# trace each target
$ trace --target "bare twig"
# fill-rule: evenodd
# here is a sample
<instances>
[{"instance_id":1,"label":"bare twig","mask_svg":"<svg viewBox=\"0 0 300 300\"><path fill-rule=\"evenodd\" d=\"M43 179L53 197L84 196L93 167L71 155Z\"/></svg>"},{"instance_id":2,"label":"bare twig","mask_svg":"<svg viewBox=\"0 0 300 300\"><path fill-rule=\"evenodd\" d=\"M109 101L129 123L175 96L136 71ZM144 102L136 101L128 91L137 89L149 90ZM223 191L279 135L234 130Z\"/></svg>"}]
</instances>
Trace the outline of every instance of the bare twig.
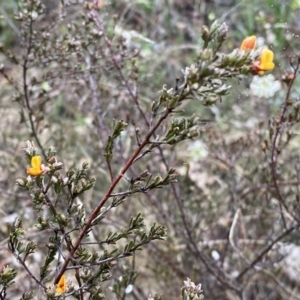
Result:
<instances>
[{"instance_id":1,"label":"bare twig","mask_svg":"<svg viewBox=\"0 0 300 300\"><path fill-rule=\"evenodd\" d=\"M18 254L18 252L17 254L15 250L13 253L18 261L23 267L31 278L40 286L45 290L48 288L39 280L35 277L26 264Z\"/></svg>"},{"instance_id":2,"label":"bare twig","mask_svg":"<svg viewBox=\"0 0 300 300\"><path fill-rule=\"evenodd\" d=\"M91 52L88 57L87 55L85 59L88 71L89 69L90 71L88 74L89 84L90 89L92 93L92 99L96 117L97 123L98 123L97 130L99 141L100 142L103 138L101 134L102 130L101 129L106 127L103 121L101 109L100 105L100 101L95 80L91 71L92 68L91 65ZM106 158L106 163L109 171L111 182L113 181L113 175L111 166L110 161Z\"/></svg>"},{"instance_id":3,"label":"bare twig","mask_svg":"<svg viewBox=\"0 0 300 300\"><path fill-rule=\"evenodd\" d=\"M122 81L123 81L126 88L134 102L138 110L142 117L146 122L149 128L150 124L148 120L146 116L139 103L138 98L137 88L133 89L130 85L129 81L128 80L124 74L119 64L119 62L111 46L111 42L106 34L103 22L102 21L99 16L99 15L95 9L92 9L90 13L94 21L99 29L102 33L108 50L110 54L112 61L120 76Z\"/></svg>"},{"instance_id":4,"label":"bare twig","mask_svg":"<svg viewBox=\"0 0 300 300\"><path fill-rule=\"evenodd\" d=\"M277 172L277 160L278 154L277 149L278 151L277 144L278 138L280 137L283 125L285 122L285 114L287 111L289 104L289 96L290 98L291 89L294 83L294 81L299 70L300 58L299 58L296 66L294 69L294 75L289 83L288 89L286 95L284 103L279 115L278 120L278 125L276 125L276 128L273 137L272 141L271 160L271 169L272 177L277 196L280 203L280 207L283 207L288 213L292 215L295 220L299 223L300 223L300 219L294 214L290 212L281 193L278 183ZM286 228L286 224L284 216L282 212L281 211L282 220L285 228Z\"/></svg>"},{"instance_id":5,"label":"bare twig","mask_svg":"<svg viewBox=\"0 0 300 300\"><path fill-rule=\"evenodd\" d=\"M250 270L255 267L256 264L261 261L262 258L271 250L273 246L296 229L299 228L300 225L298 224L296 225L294 225L289 228L282 233L276 238L267 246L261 251L255 259L251 262L249 266L248 266L243 270L242 270L236 278L237 281L240 281L245 274Z\"/></svg>"},{"instance_id":6,"label":"bare twig","mask_svg":"<svg viewBox=\"0 0 300 300\"><path fill-rule=\"evenodd\" d=\"M33 117L34 117L34 114L30 104L29 89L27 79L28 81L27 75L28 77L28 65L30 60L29 57L33 48L33 21L31 16L30 20L29 29L29 36L27 48L27 51L24 58L24 62L22 66L23 84L23 90L24 94L25 106L27 109L29 121L31 129L31 132L35 140L41 151L44 158L45 159L47 158L46 153L41 143L35 128Z\"/></svg>"}]
</instances>

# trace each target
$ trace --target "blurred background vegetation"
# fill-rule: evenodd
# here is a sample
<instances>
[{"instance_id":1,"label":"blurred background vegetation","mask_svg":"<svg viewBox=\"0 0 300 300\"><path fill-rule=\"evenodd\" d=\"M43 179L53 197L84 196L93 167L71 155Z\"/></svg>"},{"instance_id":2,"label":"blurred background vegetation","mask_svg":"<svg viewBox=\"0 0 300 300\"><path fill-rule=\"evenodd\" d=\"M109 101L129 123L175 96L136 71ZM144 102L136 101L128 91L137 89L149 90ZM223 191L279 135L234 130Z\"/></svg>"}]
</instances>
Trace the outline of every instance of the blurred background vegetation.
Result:
<instances>
[{"instance_id":1,"label":"blurred background vegetation","mask_svg":"<svg viewBox=\"0 0 300 300\"><path fill-rule=\"evenodd\" d=\"M216 19L226 23L229 28L228 37L221 50L227 53L238 47L245 37L254 34L259 38L260 45L266 45L274 51L276 67L272 73L282 87L272 98L262 98L254 95L250 90L251 76L242 81L232 80L230 93L212 107L206 107L197 101L191 101L182 108L181 116L195 114L209 123L202 129L201 137L165 148L163 155L156 149L151 157L134 166L128 175L134 177L144 171L165 173L170 166L180 173L179 183L171 187L141 196L134 196L120 206L105 219L106 230L122 228L134 214L141 212L149 224L155 222L168 228L168 239L150 244L133 258L120 261L114 270L113 281L121 286L121 296L112 295L107 288L108 299L146 299L151 294L163 294L165 299L176 299L183 280L190 276L196 283L201 282L206 299L242 299L230 286L231 278L237 278L244 291L244 299L300 299L300 247L298 230L287 236L254 267L245 274L241 273L269 242L282 233L293 221L288 219L284 225L272 182L267 142L269 138L269 120L277 115L285 98L287 86L281 79L291 73L290 59L296 60L300 42L300 0L243 0L102 0L100 10L124 72L138 92L140 105L150 120L150 107L164 84L172 88L185 67L191 64L202 42L200 35L202 26L209 25ZM85 161L89 161L91 174L97 178L95 187L82 201L90 212L105 192L110 180L103 154L107 138L116 121L123 119L130 125L116 143L112 167L116 173L136 147L136 130L139 126L141 136L147 132L147 127L117 71L99 36L99 44L91 42L91 35L82 24L85 9L83 1L43 1L46 7L45 13L37 20L34 30L41 32L41 48L45 47L49 62L40 48L39 59L32 62L29 74L32 85L30 92L31 111L17 95L16 90L23 87L21 29L14 16L22 7L22 2L0 0L0 30L2 74L1 78L0 119L1 132L0 141L0 268L8 264L18 265L6 248L5 240L8 236L10 223L18 216L26 220L26 228L40 244L47 238L34 231L31 221L35 218L29 195L15 185L15 179L24 176L28 163L22 151L26 140L34 140L27 115L33 114L38 135L44 148L54 146L66 168L79 166ZM290 138L283 143L279 163L282 193L289 208L298 214L300 194L299 187L299 126L295 124ZM18 296L21 290L32 287L26 273L20 272L16 280L18 284L12 295ZM290 95L295 101L299 100L299 81L297 78ZM90 44L88 55L81 55L81 49L77 49L76 42ZM95 102L89 75L82 70L91 68L97 97ZM68 43L74 43L74 56L60 50ZM201 261L198 251L204 254L210 267ZM32 262L38 270L39 260L38 252ZM128 281L120 283L120 276L128 273ZM229 239L230 231L233 235L238 251ZM49 34L49 42L43 42L42 34ZM133 285L133 291L125 291L129 284ZM216 272L225 280L217 280ZM299 253L291 260L290 253ZM93 232L102 236L106 232ZM234 218L238 218L237 223L233 225ZM187 235L186 226L191 230ZM96 58L100 52L102 59ZM57 48L51 48L56 42Z\"/></svg>"}]
</instances>

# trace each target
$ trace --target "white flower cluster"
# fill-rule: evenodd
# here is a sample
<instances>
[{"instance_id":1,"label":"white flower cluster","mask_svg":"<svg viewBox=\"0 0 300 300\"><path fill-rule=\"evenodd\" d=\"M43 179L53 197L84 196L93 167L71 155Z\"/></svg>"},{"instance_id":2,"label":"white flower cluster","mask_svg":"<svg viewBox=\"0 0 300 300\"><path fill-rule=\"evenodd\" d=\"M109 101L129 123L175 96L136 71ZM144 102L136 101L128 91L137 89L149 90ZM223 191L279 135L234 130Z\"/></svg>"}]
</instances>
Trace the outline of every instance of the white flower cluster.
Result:
<instances>
[{"instance_id":1,"label":"white flower cluster","mask_svg":"<svg viewBox=\"0 0 300 300\"><path fill-rule=\"evenodd\" d=\"M280 90L281 89L281 85L280 81L274 79L276 78L271 74L268 75L264 76L254 76L251 84L250 85L250 90L253 95L262 98L269 98L274 96L276 92Z\"/></svg>"},{"instance_id":2,"label":"white flower cluster","mask_svg":"<svg viewBox=\"0 0 300 300\"><path fill-rule=\"evenodd\" d=\"M185 282L184 280L184 285L183 289L185 292L185 296L187 296L188 297L183 299L197 300L201 300L205 298L204 297L202 293L201 284L196 285L194 282L192 282L190 278L186 278L188 279Z\"/></svg>"},{"instance_id":3,"label":"white flower cluster","mask_svg":"<svg viewBox=\"0 0 300 300\"><path fill-rule=\"evenodd\" d=\"M200 159L207 157L209 153L208 152L206 145L201 141L199 140L197 140L192 143L189 144L188 149L189 156L191 157L193 161L197 161Z\"/></svg>"}]
</instances>

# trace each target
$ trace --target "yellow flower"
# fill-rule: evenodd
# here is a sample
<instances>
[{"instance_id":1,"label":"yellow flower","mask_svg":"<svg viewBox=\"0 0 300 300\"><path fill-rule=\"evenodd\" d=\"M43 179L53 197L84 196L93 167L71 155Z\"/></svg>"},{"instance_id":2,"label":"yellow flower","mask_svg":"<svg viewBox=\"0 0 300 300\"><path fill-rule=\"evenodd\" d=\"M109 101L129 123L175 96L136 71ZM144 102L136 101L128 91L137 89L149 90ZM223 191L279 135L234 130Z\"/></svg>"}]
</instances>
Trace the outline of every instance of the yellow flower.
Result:
<instances>
[{"instance_id":1,"label":"yellow flower","mask_svg":"<svg viewBox=\"0 0 300 300\"><path fill-rule=\"evenodd\" d=\"M65 293L67 289L66 280L66 276L63 274L60 279L58 283L56 288L56 292L62 294L60 293Z\"/></svg>"},{"instance_id":2,"label":"yellow flower","mask_svg":"<svg viewBox=\"0 0 300 300\"><path fill-rule=\"evenodd\" d=\"M250 36L244 39L240 47L240 50L252 50L255 46L256 40L256 36L254 35L252 36Z\"/></svg>"},{"instance_id":3,"label":"yellow flower","mask_svg":"<svg viewBox=\"0 0 300 300\"><path fill-rule=\"evenodd\" d=\"M27 174L31 175L32 176L38 176L50 170L49 169L49 168L44 166L42 163L42 160L40 156L33 156L31 160L31 168L27 168L26 170Z\"/></svg>"},{"instance_id":4,"label":"yellow flower","mask_svg":"<svg viewBox=\"0 0 300 300\"><path fill-rule=\"evenodd\" d=\"M262 51L259 61L255 61L250 67L251 70L253 74L256 74L263 75L265 71L269 71L274 69L275 65L273 61L274 55L274 53L270 50L266 48L265 47Z\"/></svg>"},{"instance_id":5,"label":"yellow flower","mask_svg":"<svg viewBox=\"0 0 300 300\"><path fill-rule=\"evenodd\" d=\"M270 50L266 48L262 51L260 59L260 67L262 71L266 71L273 70L275 66L274 62L273 64L274 53Z\"/></svg>"}]
</instances>

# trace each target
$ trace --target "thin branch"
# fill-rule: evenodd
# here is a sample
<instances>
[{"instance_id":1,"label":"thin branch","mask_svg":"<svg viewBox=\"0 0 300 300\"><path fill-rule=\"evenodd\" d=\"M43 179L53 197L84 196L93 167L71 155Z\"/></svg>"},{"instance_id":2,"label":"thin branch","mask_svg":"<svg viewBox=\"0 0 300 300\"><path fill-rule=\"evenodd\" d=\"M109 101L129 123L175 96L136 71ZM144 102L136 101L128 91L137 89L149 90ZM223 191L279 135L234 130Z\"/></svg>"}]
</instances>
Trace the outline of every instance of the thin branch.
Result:
<instances>
[{"instance_id":1,"label":"thin branch","mask_svg":"<svg viewBox=\"0 0 300 300\"><path fill-rule=\"evenodd\" d=\"M26 264L25 261L22 260L18 254L14 252L14 254L18 261L23 267L31 278L40 286L43 287L44 290L48 289L47 288L41 281L37 279L29 269Z\"/></svg>"},{"instance_id":2,"label":"thin branch","mask_svg":"<svg viewBox=\"0 0 300 300\"><path fill-rule=\"evenodd\" d=\"M192 238L192 233L187 221L183 206L182 207L182 202L179 196L176 188L174 184L171 184L171 188L175 197L176 203L179 209L181 218L182 220L184 229L188 237L188 241L187 243L188 247L193 254L200 259L207 269L209 273L213 275L221 284L225 286L231 290L233 290L239 294L241 294L241 289L237 286L228 281L226 277L227 274L217 266L211 266L209 259L203 252L199 250L197 245L193 237ZM160 146L158 147L163 163L167 169L169 168L168 164L166 160L163 152ZM179 87L182 88L183 86Z\"/></svg>"},{"instance_id":3,"label":"thin branch","mask_svg":"<svg viewBox=\"0 0 300 300\"><path fill-rule=\"evenodd\" d=\"M66 268L77 249L80 245L82 240L86 234L90 227L93 221L97 216L100 210L105 204L109 198L114 189L127 171L133 163L136 158L147 144L155 131L167 117L172 111L172 108L166 108L165 113L161 116L153 127L148 133L139 147L137 148L121 170L119 174L113 181L102 199L98 205L94 210L88 219L85 225L81 231L78 238L70 252L62 267L60 271L56 277L54 283L57 284L59 280L64 273Z\"/></svg>"},{"instance_id":4,"label":"thin branch","mask_svg":"<svg viewBox=\"0 0 300 300\"><path fill-rule=\"evenodd\" d=\"M249 266L248 266L243 270L242 270L236 278L237 281L240 281L243 276L250 270L255 267L256 264L261 261L264 256L271 250L273 246L296 229L298 229L300 225L300 224L296 224L298 225L294 225L289 228L282 233L276 238L267 246L263 249L257 257L251 262Z\"/></svg>"},{"instance_id":5,"label":"thin branch","mask_svg":"<svg viewBox=\"0 0 300 300\"><path fill-rule=\"evenodd\" d=\"M279 116L278 125L276 125L276 128L272 142L271 161L271 169L272 177L277 196L280 203L280 207L283 207L288 213L292 215L295 220L299 223L300 223L300 219L294 214L290 212L281 193L278 183L277 172L277 155L278 157L277 148L277 139L279 138L282 128L283 123L284 125L285 119L285 114L287 111L289 104L289 100L292 86L293 86L295 79L299 69L300 59L299 57L297 64L295 69L294 67L294 75L289 84L287 92L283 106ZM286 228L285 220L281 211L282 218L285 228Z\"/></svg>"},{"instance_id":6,"label":"thin branch","mask_svg":"<svg viewBox=\"0 0 300 300\"><path fill-rule=\"evenodd\" d=\"M142 117L145 121L149 128L150 124L144 112L140 106L138 99L137 89L133 90L130 85L128 80L125 76L119 64L119 62L112 48L111 43L111 42L106 34L105 30L104 25L98 14L96 10L92 9L90 13L94 21L99 29L103 35L107 48L111 57L112 61L120 76L122 81L123 81L126 88L138 109L138 110Z\"/></svg>"},{"instance_id":7,"label":"thin branch","mask_svg":"<svg viewBox=\"0 0 300 300\"><path fill-rule=\"evenodd\" d=\"M30 122L31 132L36 142L40 149L45 160L47 159L46 153L43 147L37 134L33 119L34 114L30 105L29 88L28 89L27 76L29 60L29 57L33 48L33 40L32 42L33 34L33 22L32 18L30 18L29 31L29 39L27 47L27 50L22 67L23 83L23 89L24 93L25 105L27 109L29 121Z\"/></svg>"},{"instance_id":8,"label":"thin branch","mask_svg":"<svg viewBox=\"0 0 300 300\"><path fill-rule=\"evenodd\" d=\"M89 85L90 89L92 92L92 99L97 121L97 131L99 139L99 144L102 139L101 133L101 129L106 127L103 121L101 109L100 104L100 100L97 91L96 83L91 71L90 71L88 76L89 80ZM110 161L106 158L106 163L109 171L111 182L113 181L113 175L111 166ZM88 71L89 70L91 70L91 58L89 53L89 56L86 56L85 59Z\"/></svg>"}]
</instances>

